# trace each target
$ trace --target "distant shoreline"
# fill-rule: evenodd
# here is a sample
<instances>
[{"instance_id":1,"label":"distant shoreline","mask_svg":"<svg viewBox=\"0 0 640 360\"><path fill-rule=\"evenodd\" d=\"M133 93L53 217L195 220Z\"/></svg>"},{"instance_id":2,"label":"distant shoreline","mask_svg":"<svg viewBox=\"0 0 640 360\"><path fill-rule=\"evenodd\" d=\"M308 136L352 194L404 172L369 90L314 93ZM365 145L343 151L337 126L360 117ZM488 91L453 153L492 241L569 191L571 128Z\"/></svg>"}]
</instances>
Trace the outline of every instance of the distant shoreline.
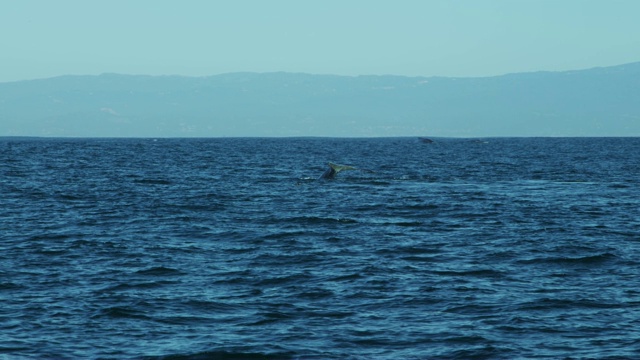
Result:
<instances>
[{"instance_id":1,"label":"distant shoreline","mask_svg":"<svg viewBox=\"0 0 640 360\"><path fill-rule=\"evenodd\" d=\"M228 139L326 139L346 140L361 139L413 139L420 140L422 137L414 136L360 136L346 136L342 137L330 136L234 136L190 137L127 137L123 136L119 137L101 137L89 136L85 137L73 136L0 136L0 140L100 140L205 140ZM618 138L622 139L629 138L640 138L640 135L627 135L625 136L476 136L461 137L451 136L431 137L434 143L440 140L460 140L499 139L534 139L538 138L559 139L574 139L578 138L587 139L597 139Z\"/></svg>"}]
</instances>

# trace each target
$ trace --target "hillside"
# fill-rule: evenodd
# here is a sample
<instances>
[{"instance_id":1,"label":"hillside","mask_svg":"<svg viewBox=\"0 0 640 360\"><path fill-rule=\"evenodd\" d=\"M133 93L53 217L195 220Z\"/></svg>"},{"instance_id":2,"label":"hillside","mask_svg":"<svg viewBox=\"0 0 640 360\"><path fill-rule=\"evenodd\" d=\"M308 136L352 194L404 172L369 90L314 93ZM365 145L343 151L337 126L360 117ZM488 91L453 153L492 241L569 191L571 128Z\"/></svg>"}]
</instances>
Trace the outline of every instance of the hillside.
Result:
<instances>
[{"instance_id":1,"label":"hillside","mask_svg":"<svg viewBox=\"0 0 640 360\"><path fill-rule=\"evenodd\" d=\"M286 73L232 73L207 77L145 76L106 74L95 76L65 76L40 80L0 83L0 136L151 137L284 136L514 136L640 136L640 63L576 71L525 73L483 78L408 77L394 76L360 76L356 77Z\"/></svg>"}]
</instances>

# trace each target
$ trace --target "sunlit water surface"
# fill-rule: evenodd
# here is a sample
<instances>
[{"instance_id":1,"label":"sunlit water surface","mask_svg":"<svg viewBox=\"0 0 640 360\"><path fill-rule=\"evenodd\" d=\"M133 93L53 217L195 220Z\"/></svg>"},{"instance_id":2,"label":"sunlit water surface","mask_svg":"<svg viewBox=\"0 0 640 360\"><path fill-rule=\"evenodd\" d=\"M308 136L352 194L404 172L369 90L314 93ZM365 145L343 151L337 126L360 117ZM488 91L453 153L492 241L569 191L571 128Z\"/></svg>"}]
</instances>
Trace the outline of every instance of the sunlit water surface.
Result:
<instances>
[{"instance_id":1,"label":"sunlit water surface","mask_svg":"<svg viewBox=\"0 0 640 360\"><path fill-rule=\"evenodd\" d=\"M10 358L258 359L587 358L639 358L640 350L640 138L438 139L432 144L413 138L363 139L295 138L275 139L0 139L0 352ZM329 161L356 166L362 170L341 172L334 181L317 180Z\"/></svg>"}]
</instances>

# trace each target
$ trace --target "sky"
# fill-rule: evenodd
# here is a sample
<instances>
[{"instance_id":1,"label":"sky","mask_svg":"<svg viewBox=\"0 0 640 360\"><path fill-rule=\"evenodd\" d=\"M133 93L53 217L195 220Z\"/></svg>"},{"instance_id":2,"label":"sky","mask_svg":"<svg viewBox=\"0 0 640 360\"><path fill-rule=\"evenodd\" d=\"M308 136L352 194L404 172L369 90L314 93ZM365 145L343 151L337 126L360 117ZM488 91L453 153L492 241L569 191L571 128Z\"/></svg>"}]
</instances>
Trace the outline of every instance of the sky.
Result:
<instances>
[{"instance_id":1,"label":"sky","mask_svg":"<svg viewBox=\"0 0 640 360\"><path fill-rule=\"evenodd\" d=\"M263 0L0 0L0 82L5 82L73 74L81 75L105 73L204 76L232 72L271 72L278 71L346 75L380 75L480 77L520 72L577 70L601 66L610 66L640 61L640 0Z\"/></svg>"}]
</instances>

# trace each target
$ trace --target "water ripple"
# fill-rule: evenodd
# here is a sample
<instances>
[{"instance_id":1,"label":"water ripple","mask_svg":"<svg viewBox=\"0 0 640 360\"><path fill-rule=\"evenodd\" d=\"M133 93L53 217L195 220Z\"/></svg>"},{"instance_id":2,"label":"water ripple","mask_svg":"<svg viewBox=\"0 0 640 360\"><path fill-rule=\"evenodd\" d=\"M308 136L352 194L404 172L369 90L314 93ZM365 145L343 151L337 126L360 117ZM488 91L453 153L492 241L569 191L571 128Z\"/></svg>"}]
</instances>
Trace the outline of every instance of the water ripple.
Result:
<instances>
[{"instance_id":1,"label":"water ripple","mask_svg":"<svg viewBox=\"0 0 640 360\"><path fill-rule=\"evenodd\" d=\"M640 193L636 185L640 144L637 139L492 139L481 146L465 139L442 139L424 147L415 139L287 139L68 139L0 140L0 258L0 355L11 358L194 359L236 359L637 358L640 311L639 263ZM343 172L333 181L315 181L330 159L374 171Z\"/></svg>"}]
</instances>

